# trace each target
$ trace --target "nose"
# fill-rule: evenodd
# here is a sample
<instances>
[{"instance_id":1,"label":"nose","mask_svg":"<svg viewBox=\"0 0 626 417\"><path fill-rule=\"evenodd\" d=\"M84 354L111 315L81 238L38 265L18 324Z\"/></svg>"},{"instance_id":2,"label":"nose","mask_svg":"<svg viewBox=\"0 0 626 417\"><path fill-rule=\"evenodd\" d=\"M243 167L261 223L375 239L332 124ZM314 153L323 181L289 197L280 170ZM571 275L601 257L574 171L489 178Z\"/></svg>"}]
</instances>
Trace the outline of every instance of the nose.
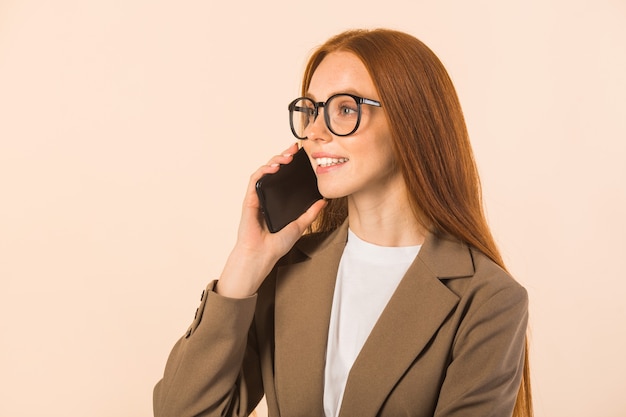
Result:
<instances>
[{"instance_id":1,"label":"nose","mask_svg":"<svg viewBox=\"0 0 626 417\"><path fill-rule=\"evenodd\" d=\"M326 124L324 114L321 113L326 110L320 107L316 116L312 122L306 127L304 132L308 140L320 140L327 141L332 140L332 134L329 130Z\"/></svg>"}]
</instances>

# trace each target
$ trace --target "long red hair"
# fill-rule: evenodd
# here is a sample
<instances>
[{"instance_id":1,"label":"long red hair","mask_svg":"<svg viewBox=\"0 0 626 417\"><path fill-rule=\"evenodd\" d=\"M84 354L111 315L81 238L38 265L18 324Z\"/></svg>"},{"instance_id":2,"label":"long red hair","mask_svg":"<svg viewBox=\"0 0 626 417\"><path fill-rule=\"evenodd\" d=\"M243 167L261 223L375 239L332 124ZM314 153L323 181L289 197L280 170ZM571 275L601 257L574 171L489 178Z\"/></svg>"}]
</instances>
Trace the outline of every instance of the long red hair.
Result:
<instances>
[{"instance_id":1,"label":"long red hair","mask_svg":"<svg viewBox=\"0 0 626 417\"><path fill-rule=\"evenodd\" d=\"M432 232L452 235L483 253L504 269L505 265L484 216L480 182L462 110L453 84L441 61L425 44L409 34L387 29L370 30L349 30L333 37L312 53L305 70L302 86L303 96L308 90L312 75L327 54L337 51L346 51L355 54L365 65L377 89L389 125L396 162L404 178L414 214L420 223ZM310 231L327 231L338 227L347 217L347 198L331 199L312 227ZM525 365L514 413L514 417L529 417L533 416L528 361L528 343L526 343Z\"/></svg>"}]
</instances>

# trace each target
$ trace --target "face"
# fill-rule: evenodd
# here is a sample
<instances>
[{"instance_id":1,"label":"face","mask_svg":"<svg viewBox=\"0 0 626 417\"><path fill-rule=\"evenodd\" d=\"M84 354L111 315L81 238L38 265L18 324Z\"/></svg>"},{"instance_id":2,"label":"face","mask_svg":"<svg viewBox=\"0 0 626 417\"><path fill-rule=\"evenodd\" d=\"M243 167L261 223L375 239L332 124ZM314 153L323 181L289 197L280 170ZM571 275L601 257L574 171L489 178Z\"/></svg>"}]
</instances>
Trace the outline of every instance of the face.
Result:
<instances>
[{"instance_id":1,"label":"face","mask_svg":"<svg viewBox=\"0 0 626 417\"><path fill-rule=\"evenodd\" d=\"M302 142L318 178L318 186L322 195L327 198L339 198L339 197L384 199L390 190L403 184L400 173L395 167L388 123L381 108L363 104L361 122L357 131L349 136L335 136L328 129L321 113L305 132L308 139ZM362 62L354 54L347 52L337 52L327 55L314 72L307 95L316 102L325 101L335 93L349 93L370 99L380 101L372 80ZM320 112L326 111L322 108Z\"/></svg>"}]
</instances>

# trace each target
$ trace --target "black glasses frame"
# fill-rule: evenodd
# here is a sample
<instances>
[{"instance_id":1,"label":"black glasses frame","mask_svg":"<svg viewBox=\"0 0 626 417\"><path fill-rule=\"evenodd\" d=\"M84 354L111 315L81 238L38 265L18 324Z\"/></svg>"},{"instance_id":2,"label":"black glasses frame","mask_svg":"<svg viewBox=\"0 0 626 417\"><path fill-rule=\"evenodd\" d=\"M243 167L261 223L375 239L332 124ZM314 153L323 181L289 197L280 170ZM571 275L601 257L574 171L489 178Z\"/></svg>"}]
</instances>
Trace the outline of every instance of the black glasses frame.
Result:
<instances>
[{"instance_id":1,"label":"black glasses frame","mask_svg":"<svg viewBox=\"0 0 626 417\"><path fill-rule=\"evenodd\" d=\"M307 136L301 137L296 131L293 121L293 114L295 110L301 112L303 108L295 105L296 103L302 100L307 100L311 102L313 106L313 124L319 115L319 109L325 107L329 101L339 96L348 96L354 99L357 104L357 121L353 130L348 133L342 134L335 132L331 126L329 113L325 111L324 114L324 119L326 126L330 132L337 136L345 137L354 134L358 128L360 124L362 112L361 107L362 104L370 105L376 107L383 107L379 101L362 97L347 93L339 93L331 96L324 102L316 102L312 99L308 97L300 97L295 99L287 106L290 114L290 127L292 132L295 137L301 140L304 140L308 138Z\"/></svg>"}]
</instances>

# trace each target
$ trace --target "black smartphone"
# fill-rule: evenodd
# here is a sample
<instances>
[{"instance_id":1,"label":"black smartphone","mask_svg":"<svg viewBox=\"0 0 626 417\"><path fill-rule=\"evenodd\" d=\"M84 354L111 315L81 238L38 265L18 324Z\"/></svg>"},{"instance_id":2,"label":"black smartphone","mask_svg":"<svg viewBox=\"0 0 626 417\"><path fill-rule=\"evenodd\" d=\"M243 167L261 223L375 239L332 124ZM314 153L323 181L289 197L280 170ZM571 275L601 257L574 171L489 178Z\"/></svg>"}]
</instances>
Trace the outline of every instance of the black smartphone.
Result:
<instances>
[{"instance_id":1,"label":"black smartphone","mask_svg":"<svg viewBox=\"0 0 626 417\"><path fill-rule=\"evenodd\" d=\"M304 148L300 148L294 155L291 162L280 166L279 170L273 174L267 174L257 181L256 188L264 218L270 232L275 233L300 216L316 201L323 198L317 187L317 178Z\"/></svg>"}]
</instances>

